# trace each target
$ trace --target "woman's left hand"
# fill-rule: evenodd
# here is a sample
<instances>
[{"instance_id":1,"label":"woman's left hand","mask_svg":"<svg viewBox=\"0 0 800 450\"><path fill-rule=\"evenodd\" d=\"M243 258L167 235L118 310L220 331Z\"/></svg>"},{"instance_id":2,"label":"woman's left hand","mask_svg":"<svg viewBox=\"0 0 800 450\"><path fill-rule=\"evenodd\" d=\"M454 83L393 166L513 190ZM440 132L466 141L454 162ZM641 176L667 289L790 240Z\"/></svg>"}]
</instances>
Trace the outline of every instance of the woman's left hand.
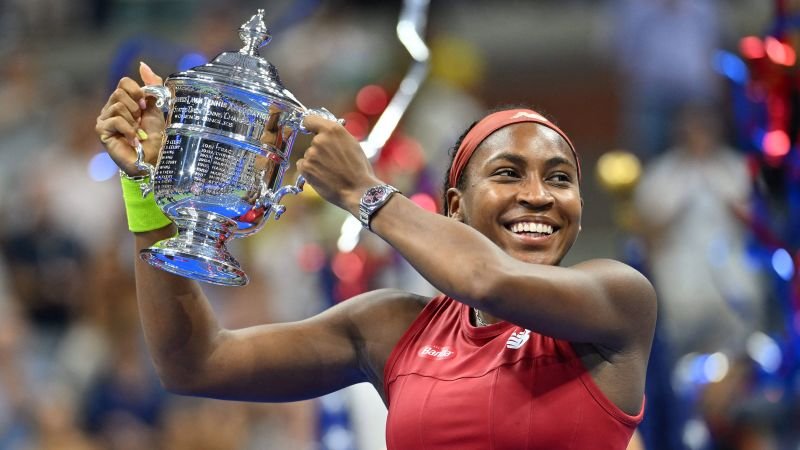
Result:
<instances>
[{"instance_id":1,"label":"woman's left hand","mask_svg":"<svg viewBox=\"0 0 800 450\"><path fill-rule=\"evenodd\" d=\"M297 163L297 169L321 196L327 201L357 216L360 198L368 188L381 183L375 176L370 163L358 142L341 124L318 116L310 115L303 120L303 126L314 134L311 144Z\"/></svg>"}]
</instances>

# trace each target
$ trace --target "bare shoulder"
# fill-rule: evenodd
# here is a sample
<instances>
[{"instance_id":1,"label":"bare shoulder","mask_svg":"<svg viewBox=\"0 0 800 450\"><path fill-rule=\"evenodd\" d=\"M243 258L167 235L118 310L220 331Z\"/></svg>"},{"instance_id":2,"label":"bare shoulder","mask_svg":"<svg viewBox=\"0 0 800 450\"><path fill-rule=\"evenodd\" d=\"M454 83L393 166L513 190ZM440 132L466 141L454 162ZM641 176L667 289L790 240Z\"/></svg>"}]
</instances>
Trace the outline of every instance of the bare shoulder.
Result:
<instances>
[{"instance_id":1,"label":"bare shoulder","mask_svg":"<svg viewBox=\"0 0 800 450\"><path fill-rule=\"evenodd\" d=\"M622 262L611 259L594 259L574 265L571 269L579 271L590 277L601 292L621 314L627 317L634 333L638 337L637 341L644 342L649 347L655 327L657 312L657 299L655 289L649 280L640 272L634 268Z\"/></svg>"},{"instance_id":2,"label":"bare shoulder","mask_svg":"<svg viewBox=\"0 0 800 450\"><path fill-rule=\"evenodd\" d=\"M362 294L346 301L349 316L357 326L368 327L376 322L382 322L385 326L388 322L405 321L402 316L411 316L412 321L426 305L431 298L396 289L379 289Z\"/></svg>"},{"instance_id":3,"label":"bare shoulder","mask_svg":"<svg viewBox=\"0 0 800 450\"><path fill-rule=\"evenodd\" d=\"M601 258L599 259L594 259L579 263L570 268L580 271L591 276L605 287L619 293L624 297L633 297L645 302L655 302L655 291L649 280L640 272L634 268L617 260Z\"/></svg>"}]
</instances>

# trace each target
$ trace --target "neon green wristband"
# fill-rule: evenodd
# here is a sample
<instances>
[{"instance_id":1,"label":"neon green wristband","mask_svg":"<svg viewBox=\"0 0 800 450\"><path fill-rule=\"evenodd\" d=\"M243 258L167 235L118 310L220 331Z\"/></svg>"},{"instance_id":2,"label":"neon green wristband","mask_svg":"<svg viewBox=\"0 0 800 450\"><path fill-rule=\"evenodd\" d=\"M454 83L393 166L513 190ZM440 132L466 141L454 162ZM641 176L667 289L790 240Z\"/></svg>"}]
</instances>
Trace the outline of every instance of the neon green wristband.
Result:
<instances>
[{"instance_id":1,"label":"neon green wristband","mask_svg":"<svg viewBox=\"0 0 800 450\"><path fill-rule=\"evenodd\" d=\"M128 227L131 232L145 232L163 228L171 223L170 219L160 210L156 203L152 192L143 198L141 192L139 185L143 182L147 182L149 178L137 179L120 176L121 185L128 223Z\"/></svg>"}]
</instances>

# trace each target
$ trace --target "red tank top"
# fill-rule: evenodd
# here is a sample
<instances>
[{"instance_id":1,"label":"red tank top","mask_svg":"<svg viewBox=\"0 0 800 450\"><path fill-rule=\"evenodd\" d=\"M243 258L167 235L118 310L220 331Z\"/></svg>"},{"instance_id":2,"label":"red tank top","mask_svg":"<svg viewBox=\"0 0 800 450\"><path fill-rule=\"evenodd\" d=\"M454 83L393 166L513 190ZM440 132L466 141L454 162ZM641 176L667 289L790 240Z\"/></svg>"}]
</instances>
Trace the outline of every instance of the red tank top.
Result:
<instances>
[{"instance_id":1,"label":"red tank top","mask_svg":"<svg viewBox=\"0 0 800 450\"><path fill-rule=\"evenodd\" d=\"M389 450L456 449L460 450L543 449L625 449L644 412L634 417L624 413L601 392L568 342L533 333L506 321L480 328L472 326L469 319L469 307L444 296L437 296L426 306L395 347L386 365L384 379L388 399L387 446Z\"/></svg>"}]
</instances>

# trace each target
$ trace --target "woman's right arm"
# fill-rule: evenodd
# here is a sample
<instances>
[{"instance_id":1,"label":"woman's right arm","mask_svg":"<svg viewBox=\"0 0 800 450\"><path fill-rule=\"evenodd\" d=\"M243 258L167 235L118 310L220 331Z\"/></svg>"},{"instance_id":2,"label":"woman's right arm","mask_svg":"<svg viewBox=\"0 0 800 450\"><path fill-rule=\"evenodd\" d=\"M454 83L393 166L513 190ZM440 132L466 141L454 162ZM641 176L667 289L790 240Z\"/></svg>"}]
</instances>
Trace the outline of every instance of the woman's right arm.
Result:
<instances>
[{"instance_id":1,"label":"woman's right arm","mask_svg":"<svg viewBox=\"0 0 800 450\"><path fill-rule=\"evenodd\" d=\"M171 225L160 229L136 234L136 289L141 319L147 344L158 373L164 385L174 392L203 396L243 400L286 401L317 396L372 377L365 368L362 342L371 338L363 335L360 323L370 316L374 304L387 296L382 293L367 294L352 304L350 300L306 321L283 324L272 324L232 331L220 327L206 298L197 282L156 269L138 258L139 251L175 234ZM130 175L135 174L133 140L141 137L147 161L154 164L165 124L162 114L150 100L145 106L142 88L130 78L124 78L111 96L98 117L96 131L114 161ZM144 65L140 70L146 84L161 84L161 79Z\"/></svg>"},{"instance_id":2,"label":"woman's right arm","mask_svg":"<svg viewBox=\"0 0 800 450\"><path fill-rule=\"evenodd\" d=\"M290 401L318 396L367 379L359 364L360 357L353 339L351 314L347 307L335 308L301 322L263 325L239 330L227 330L220 327L198 282L156 269L138 257L138 251L172 235L171 226L160 230L136 234L136 286L141 320L147 344L160 378L167 389L177 393L218 398L259 401Z\"/></svg>"}]
</instances>

